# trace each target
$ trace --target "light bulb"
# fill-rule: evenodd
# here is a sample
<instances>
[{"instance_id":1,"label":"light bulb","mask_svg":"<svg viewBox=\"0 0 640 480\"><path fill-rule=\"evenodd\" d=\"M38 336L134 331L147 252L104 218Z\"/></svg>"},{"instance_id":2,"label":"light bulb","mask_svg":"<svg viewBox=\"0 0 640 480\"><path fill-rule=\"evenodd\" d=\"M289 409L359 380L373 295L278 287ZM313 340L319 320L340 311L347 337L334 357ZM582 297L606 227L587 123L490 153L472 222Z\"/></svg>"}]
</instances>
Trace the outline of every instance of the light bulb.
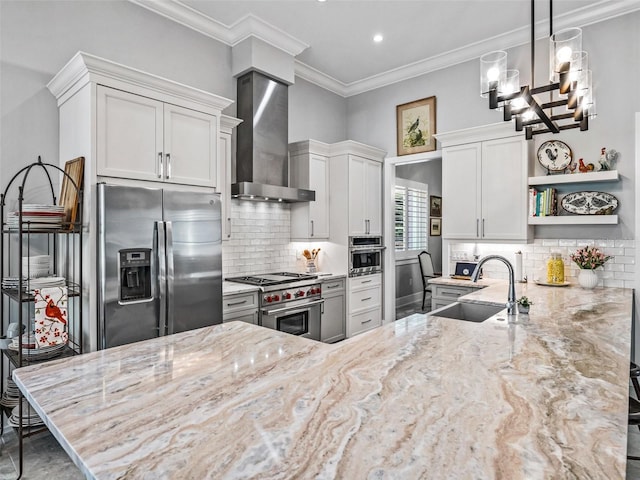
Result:
<instances>
[{"instance_id":1,"label":"light bulb","mask_svg":"<svg viewBox=\"0 0 640 480\"><path fill-rule=\"evenodd\" d=\"M487 79L490 81L497 81L499 77L500 73L499 69L496 67L492 67L487 70Z\"/></svg>"},{"instance_id":2,"label":"light bulb","mask_svg":"<svg viewBox=\"0 0 640 480\"><path fill-rule=\"evenodd\" d=\"M519 109L526 107L527 105L526 101L521 97L517 97L511 101L511 104L512 108Z\"/></svg>"},{"instance_id":3,"label":"light bulb","mask_svg":"<svg viewBox=\"0 0 640 480\"><path fill-rule=\"evenodd\" d=\"M532 120L533 119L535 115L533 111L530 109L529 109L524 112L523 112L522 116L523 120L528 121Z\"/></svg>"},{"instance_id":4,"label":"light bulb","mask_svg":"<svg viewBox=\"0 0 640 480\"><path fill-rule=\"evenodd\" d=\"M566 46L559 49L556 55L558 59L558 61L562 62L566 62L570 60L571 59L572 51L570 47Z\"/></svg>"}]
</instances>

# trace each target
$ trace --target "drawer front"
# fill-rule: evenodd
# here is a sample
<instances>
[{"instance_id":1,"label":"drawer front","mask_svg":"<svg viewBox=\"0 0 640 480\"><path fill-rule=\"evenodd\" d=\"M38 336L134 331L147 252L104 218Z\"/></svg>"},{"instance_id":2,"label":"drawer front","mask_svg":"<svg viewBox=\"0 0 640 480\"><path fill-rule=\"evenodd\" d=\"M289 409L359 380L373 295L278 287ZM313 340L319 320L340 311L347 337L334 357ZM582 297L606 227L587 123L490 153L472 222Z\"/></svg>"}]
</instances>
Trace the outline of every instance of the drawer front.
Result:
<instances>
[{"instance_id":1,"label":"drawer front","mask_svg":"<svg viewBox=\"0 0 640 480\"><path fill-rule=\"evenodd\" d=\"M226 314L223 313L223 322L240 321L253 324L255 325L259 325L259 317L258 310L250 310L246 311L235 312Z\"/></svg>"},{"instance_id":2,"label":"drawer front","mask_svg":"<svg viewBox=\"0 0 640 480\"><path fill-rule=\"evenodd\" d=\"M431 311L433 311L442 307L444 307L453 303L453 299L452 301L444 300L440 300L433 298L432 297L432 302Z\"/></svg>"},{"instance_id":3,"label":"drawer front","mask_svg":"<svg viewBox=\"0 0 640 480\"><path fill-rule=\"evenodd\" d=\"M356 335L380 326L381 324L381 308L377 308L371 310L352 315L349 317L350 332L349 336Z\"/></svg>"},{"instance_id":4,"label":"drawer front","mask_svg":"<svg viewBox=\"0 0 640 480\"><path fill-rule=\"evenodd\" d=\"M437 285L433 285L433 297L437 297L440 299L451 299L452 302L456 300L460 296L465 295L472 292L476 290L475 288L470 288L453 286Z\"/></svg>"},{"instance_id":5,"label":"drawer front","mask_svg":"<svg viewBox=\"0 0 640 480\"><path fill-rule=\"evenodd\" d=\"M223 313L231 312L255 308L256 310L258 307L258 291L252 292L223 296Z\"/></svg>"},{"instance_id":6,"label":"drawer front","mask_svg":"<svg viewBox=\"0 0 640 480\"><path fill-rule=\"evenodd\" d=\"M351 292L349 307L350 312L357 312L362 310L380 306L382 302L381 295L381 286L376 286L378 287L369 288Z\"/></svg>"},{"instance_id":7,"label":"drawer front","mask_svg":"<svg viewBox=\"0 0 640 480\"><path fill-rule=\"evenodd\" d=\"M375 274L371 275L367 275L359 277L354 277L349 279L350 290L354 290L362 288L369 288L369 287L381 285L381 279L383 277L379 274Z\"/></svg>"},{"instance_id":8,"label":"drawer front","mask_svg":"<svg viewBox=\"0 0 640 480\"><path fill-rule=\"evenodd\" d=\"M327 297L337 295L344 295L345 289L345 279L341 278L336 280L324 282L321 284L322 294L323 297Z\"/></svg>"}]
</instances>

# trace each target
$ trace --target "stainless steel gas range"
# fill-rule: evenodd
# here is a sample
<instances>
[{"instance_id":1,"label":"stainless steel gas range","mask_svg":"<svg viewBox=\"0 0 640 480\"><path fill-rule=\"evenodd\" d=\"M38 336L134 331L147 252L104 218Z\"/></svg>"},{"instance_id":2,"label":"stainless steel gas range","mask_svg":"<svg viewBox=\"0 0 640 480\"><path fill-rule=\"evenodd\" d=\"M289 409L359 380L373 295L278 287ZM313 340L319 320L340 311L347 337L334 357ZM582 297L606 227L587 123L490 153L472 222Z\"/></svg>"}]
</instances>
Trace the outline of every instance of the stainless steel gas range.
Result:
<instances>
[{"instance_id":1,"label":"stainless steel gas range","mask_svg":"<svg viewBox=\"0 0 640 480\"><path fill-rule=\"evenodd\" d=\"M277 272L273 273L229 278L225 280L235 282L258 286L261 290L260 301L260 308L261 326L319 341L322 304L321 293L321 285L316 276L289 272Z\"/></svg>"}]
</instances>

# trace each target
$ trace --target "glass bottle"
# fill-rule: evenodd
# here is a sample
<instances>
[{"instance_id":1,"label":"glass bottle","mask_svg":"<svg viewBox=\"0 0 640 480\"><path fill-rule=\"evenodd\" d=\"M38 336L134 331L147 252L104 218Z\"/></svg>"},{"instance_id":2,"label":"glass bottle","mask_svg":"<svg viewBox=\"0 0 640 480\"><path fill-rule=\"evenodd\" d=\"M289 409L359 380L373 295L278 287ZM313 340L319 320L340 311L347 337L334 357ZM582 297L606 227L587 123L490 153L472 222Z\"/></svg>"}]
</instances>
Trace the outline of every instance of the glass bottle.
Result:
<instances>
[{"instance_id":1,"label":"glass bottle","mask_svg":"<svg viewBox=\"0 0 640 480\"><path fill-rule=\"evenodd\" d=\"M556 284L560 283L564 283L564 263L560 253L552 253L550 257L547 261L547 283Z\"/></svg>"}]
</instances>

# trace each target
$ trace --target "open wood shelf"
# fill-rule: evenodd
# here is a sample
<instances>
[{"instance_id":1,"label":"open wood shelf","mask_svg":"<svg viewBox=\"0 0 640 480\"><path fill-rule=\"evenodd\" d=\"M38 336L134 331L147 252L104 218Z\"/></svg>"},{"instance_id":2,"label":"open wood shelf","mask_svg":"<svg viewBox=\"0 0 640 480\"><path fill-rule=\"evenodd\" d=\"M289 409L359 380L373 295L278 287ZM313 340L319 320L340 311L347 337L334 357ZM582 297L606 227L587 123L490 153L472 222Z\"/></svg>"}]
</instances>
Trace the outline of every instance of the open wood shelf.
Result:
<instances>
[{"instance_id":1,"label":"open wood shelf","mask_svg":"<svg viewBox=\"0 0 640 480\"><path fill-rule=\"evenodd\" d=\"M606 171L585 173L567 174L555 174L540 176L529 177L528 182L529 186L542 185L569 184L602 182L617 181L619 180L619 175L617 170L612 170Z\"/></svg>"}]
</instances>

